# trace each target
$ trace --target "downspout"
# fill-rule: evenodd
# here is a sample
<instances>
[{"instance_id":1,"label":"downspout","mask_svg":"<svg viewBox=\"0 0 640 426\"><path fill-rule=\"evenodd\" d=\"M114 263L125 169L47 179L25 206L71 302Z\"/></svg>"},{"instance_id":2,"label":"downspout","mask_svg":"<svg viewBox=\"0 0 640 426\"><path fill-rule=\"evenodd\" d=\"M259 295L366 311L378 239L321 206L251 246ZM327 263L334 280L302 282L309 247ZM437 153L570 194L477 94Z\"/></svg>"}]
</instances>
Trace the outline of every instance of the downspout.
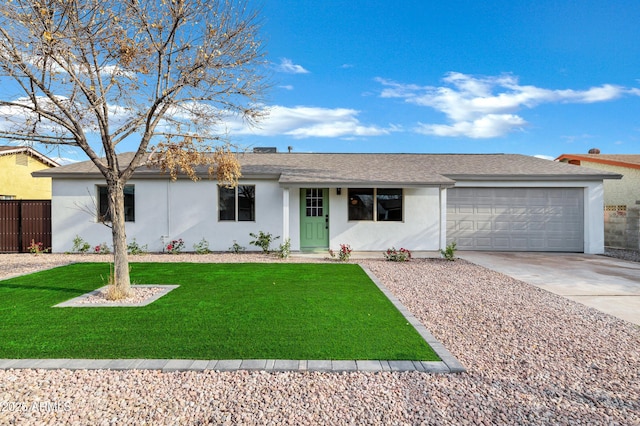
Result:
<instances>
[{"instance_id":1,"label":"downspout","mask_svg":"<svg viewBox=\"0 0 640 426\"><path fill-rule=\"evenodd\" d=\"M171 232L171 188L171 182L172 181L168 180L166 190L166 208L167 216L166 231L165 235L161 235L160 240L161 238L162 244L162 252L164 252L167 245L170 240Z\"/></svg>"}]
</instances>

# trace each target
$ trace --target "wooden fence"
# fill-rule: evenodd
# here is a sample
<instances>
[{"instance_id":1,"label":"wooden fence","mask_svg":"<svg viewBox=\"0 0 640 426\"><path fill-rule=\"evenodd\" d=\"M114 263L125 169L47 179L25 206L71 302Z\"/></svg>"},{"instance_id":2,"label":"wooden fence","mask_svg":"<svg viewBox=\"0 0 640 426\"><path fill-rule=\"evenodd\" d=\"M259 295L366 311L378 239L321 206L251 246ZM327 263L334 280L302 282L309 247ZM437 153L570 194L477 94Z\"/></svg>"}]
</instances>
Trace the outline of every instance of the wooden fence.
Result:
<instances>
[{"instance_id":1,"label":"wooden fence","mask_svg":"<svg viewBox=\"0 0 640 426\"><path fill-rule=\"evenodd\" d=\"M0 200L0 253L18 253L29 252L28 248L31 244L32 240L36 243L42 243L44 249L50 248L52 243L51 236L51 200Z\"/></svg>"}]
</instances>

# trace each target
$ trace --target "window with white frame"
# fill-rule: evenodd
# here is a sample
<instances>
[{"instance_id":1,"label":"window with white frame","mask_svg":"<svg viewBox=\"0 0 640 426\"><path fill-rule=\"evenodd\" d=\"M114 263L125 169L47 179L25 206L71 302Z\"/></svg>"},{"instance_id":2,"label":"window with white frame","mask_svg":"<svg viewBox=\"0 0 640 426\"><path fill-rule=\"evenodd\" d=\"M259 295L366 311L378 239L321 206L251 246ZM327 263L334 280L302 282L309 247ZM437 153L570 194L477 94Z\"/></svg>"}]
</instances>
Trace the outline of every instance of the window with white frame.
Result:
<instances>
[{"instance_id":1,"label":"window with white frame","mask_svg":"<svg viewBox=\"0 0 640 426\"><path fill-rule=\"evenodd\" d=\"M348 188L348 195L349 202L348 209L348 219L351 221L370 220L375 221L403 221L403 193L402 189L390 188Z\"/></svg>"},{"instance_id":2,"label":"window with white frame","mask_svg":"<svg viewBox=\"0 0 640 426\"><path fill-rule=\"evenodd\" d=\"M234 188L230 188L219 186L218 208L219 212L219 221L255 221L255 185L240 185Z\"/></svg>"},{"instance_id":3,"label":"window with white frame","mask_svg":"<svg viewBox=\"0 0 640 426\"><path fill-rule=\"evenodd\" d=\"M101 185L97 186L98 196L98 222L108 222L112 221L109 206L108 190L106 186ZM127 222L135 222L135 185L125 185L124 190L124 198L125 220Z\"/></svg>"}]
</instances>

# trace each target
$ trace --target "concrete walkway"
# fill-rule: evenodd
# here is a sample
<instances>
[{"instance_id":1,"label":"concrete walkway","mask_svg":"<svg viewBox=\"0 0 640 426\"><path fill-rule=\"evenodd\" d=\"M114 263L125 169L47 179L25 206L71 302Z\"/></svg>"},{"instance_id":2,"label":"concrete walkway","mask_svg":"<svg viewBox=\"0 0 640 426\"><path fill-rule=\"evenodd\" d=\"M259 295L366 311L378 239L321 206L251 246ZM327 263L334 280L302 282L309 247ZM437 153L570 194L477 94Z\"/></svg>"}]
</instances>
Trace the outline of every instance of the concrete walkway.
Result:
<instances>
[{"instance_id":1,"label":"concrete walkway","mask_svg":"<svg viewBox=\"0 0 640 426\"><path fill-rule=\"evenodd\" d=\"M503 273L517 279L583 304L640 326L640 263L621 260L599 255L556 253L506 252L484 252L465 251L457 253L458 257L493 270Z\"/></svg>"}]
</instances>

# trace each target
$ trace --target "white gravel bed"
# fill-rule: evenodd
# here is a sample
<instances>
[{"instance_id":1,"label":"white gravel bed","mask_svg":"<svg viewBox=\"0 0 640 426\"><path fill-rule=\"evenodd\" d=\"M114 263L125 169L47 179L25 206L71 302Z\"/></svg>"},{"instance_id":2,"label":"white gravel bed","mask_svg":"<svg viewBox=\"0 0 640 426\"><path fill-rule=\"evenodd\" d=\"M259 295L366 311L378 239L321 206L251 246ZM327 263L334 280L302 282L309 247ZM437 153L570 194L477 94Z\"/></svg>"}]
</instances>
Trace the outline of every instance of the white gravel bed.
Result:
<instances>
[{"instance_id":1,"label":"white gravel bed","mask_svg":"<svg viewBox=\"0 0 640 426\"><path fill-rule=\"evenodd\" d=\"M157 295L166 291L163 287L147 287L131 286L131 295L126 298L118 300L111 300L107 298L107 290L106 288L94 294L88 295L84 298L75 302L78 305L94 305L125 304L129 304L133 305L142 303L152 298Z\"/></svg>"},{"instance_id":2,"label":"white gravel bed","mask_svg":"<svg viewBox=\"0 0 640 426\"><path fill-rule=\"evenodd\" d=\"M438 375L415 372L397 373L237 372L178 372L138 371L0 370L0 424L151 424L158 425L191 424L429 424L437 425L494 424L613 424L627 425L640 424L640 327L481 267L466 262L423 259L401 264L376 259L363 261L398 298L467 368L467 374ZM0 255L0 277L32 270L69 262L64 256ZM264 255L163 256L160 261L263 261ZM97 256L74 256L85 258L95 262ZM150 255L142 261L158 260Z\"/></svg>"}]
</instances>

